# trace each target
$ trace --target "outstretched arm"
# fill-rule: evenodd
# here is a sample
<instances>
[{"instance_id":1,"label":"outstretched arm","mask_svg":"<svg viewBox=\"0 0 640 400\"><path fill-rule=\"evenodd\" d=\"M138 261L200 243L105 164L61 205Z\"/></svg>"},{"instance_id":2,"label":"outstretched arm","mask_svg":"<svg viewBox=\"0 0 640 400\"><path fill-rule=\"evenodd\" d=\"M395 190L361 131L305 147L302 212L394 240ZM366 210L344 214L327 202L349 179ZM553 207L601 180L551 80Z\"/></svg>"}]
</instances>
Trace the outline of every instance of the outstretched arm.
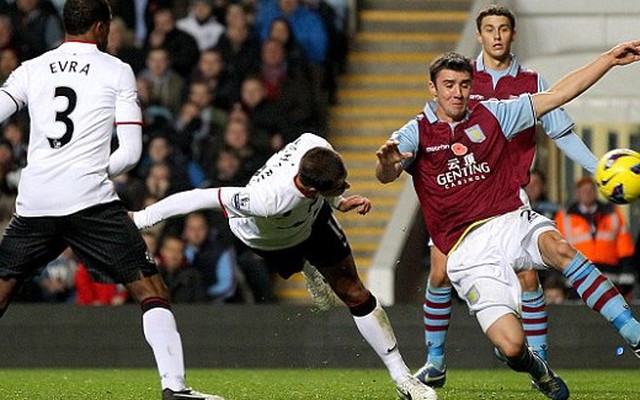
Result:
<instances>
[{"instance_id":1,"label":"outstretched arm","mask_svg":"<svg viewBox=\"0 0 640 400\"><path fill-rule=\"evenodd\" d=\"M382 183L389 183L395 181L403 170L401 163L403 160L411 158L414 155L410 152L400 152L398 147L399 143L394 140L389 140L383 144L376 153L377 158L378 158L376 166L376 178Z\"/></svg>"},{"instance_id":2,"label":"outstretched arm","mask_svg":"<svg viewBox=\"0 0 640 400\"><path fill-rule=\"evenodd\" d=\"M371 201L367 198L360 195L350 195L352 196L345 197L341 199L336 208L342 212L347 212L356 209L358 214L365 215L370 211L371 207Z\"/></svg>"},{"instance_id":3,"label":"outstretched arm","mask_svg":"<svg viewBox=\"0 0 640 400\"><path fill-rule=\"evenodd\" d=\"M619 65L627 65L635 62L640 61L640 40L619 44L597 58L589 64L570 73L558 81L550 89L532 95L533 106L538 117L540 117L550 111L567 103L585 91L594 84L613 67Z\"/></svg>"},{"instance_id":4,"label":"outstretched arm","mask_svg":"<svg viewBox=\"0 0 640 400\"><path fill-rule=\"evenodd\" d=\"M595 173L598 160L588 147L582 141L572 129L566 134L560 137L553 139L556 145L564 154L567 157L576 163L580 165L591 174Z\"/></svg>"},{"instance_id":5,"label":"outstretched arm","mask_svg":"<svg viewBox=\"0 0 640 400\"><path fill-rule=\"evenodd\" d=\"M212 188L210 189L196 189L177 193L161 200L142 210L133 213L132 217L134 222L139 229L148 228L166 219L203 209L208 209L221 210L222 208L219 198L219 188Z\"/></svg>"}]
</instances>

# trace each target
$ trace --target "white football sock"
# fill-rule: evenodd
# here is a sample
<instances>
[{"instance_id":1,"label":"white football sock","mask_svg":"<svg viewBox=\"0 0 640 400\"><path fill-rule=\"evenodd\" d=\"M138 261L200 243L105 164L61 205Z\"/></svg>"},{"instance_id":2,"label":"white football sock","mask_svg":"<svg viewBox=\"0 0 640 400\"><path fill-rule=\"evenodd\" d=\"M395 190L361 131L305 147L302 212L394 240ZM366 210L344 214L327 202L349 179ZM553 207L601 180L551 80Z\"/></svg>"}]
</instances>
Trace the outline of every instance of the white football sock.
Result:
<instances>
[{"instance_id":1,"label":"white football sock","mask_svg":"<svg viewBox=\"0 0 640 400\"><path fill-rule=\"evenodd\" d=\"M409 369L406 365L398 349L396 338L386 313L378 302L376 308L369 314L361 317L353 316L356 325L361 334L364 338L376 352L387 368L394 382L398 382L400 378L410 373Z\"/></svg>"},{"instance_id":2,"label":"white football sock","mask_svg":"<svg viewBox=\"0 0 640 400\"><path fill-rule=\"evenodd\" d=\"M185 389L185 374L182 345L173 314L170 310L163 308L152 308L144 313L142 318L143 322L143 331L146 339L153 351L161 381L162 389L168 388L177 391Z\"/></svg>"}]
</instances>

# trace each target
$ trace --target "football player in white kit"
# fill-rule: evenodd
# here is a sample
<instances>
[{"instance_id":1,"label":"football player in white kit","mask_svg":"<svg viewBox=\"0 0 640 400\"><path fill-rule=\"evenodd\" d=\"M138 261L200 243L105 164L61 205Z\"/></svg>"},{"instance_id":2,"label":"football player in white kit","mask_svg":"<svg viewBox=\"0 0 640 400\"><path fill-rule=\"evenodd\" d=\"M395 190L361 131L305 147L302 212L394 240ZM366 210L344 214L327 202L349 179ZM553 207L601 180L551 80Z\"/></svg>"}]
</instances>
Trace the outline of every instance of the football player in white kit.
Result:
<instances>
[{"instance_id":1,"label":"football player in white kit","mask_svg":"<svg viewBox=\"0 0 640 400\"><path fill-rule=\"evenodd\" d=\"M347 305L361 334L383 361L396 385L397 392L401 399L428 400L437 399L436 392L412 376L399 351L394 333L386 314L373 294L365 287L358 274L347 238L332 213L332 207L344 213L353 210L363 215L369 212L371 205L368 199L359 195L341 196L349 187L346 168L341 158L326 140L311 133L305 133L271 157L262 168L255 173L247 186L198 189L177 193L133 214L133 219L139 228L149 227L169 217L186 214L201 209L214 209L223 211L235 236L264 258L267 264L285 279L302 270L307 261L321 273L338 297Z\"/></svg>"},{"instance_id":2,"label":"football player in white kit","mask_svg":"<svg viewBox=\"0 0 640 400\"><path fill-rule=\"evenodd\" d=\"M61 46L23 64L14 71L0 90L0 121L28 105L31 122L27 166L22 170L15 213L0 244L0 315L6 310L13 294L24 280L37 272L69 245L97 280L122 283L141 305L144 336L153 350L161 380L163 400L191 399L222 400L219 396L201 394L186 387L181 339L171 310L166 287L162 281L155 265L147 255L144 241L117 196L110 178L124 172L136 164L141 154L141 112L137 102L135 79L131 67L105 52L111 17L111 10L106 0L67 0L62 11L66 37ZM120 147L110 156L110 143L115 123Z\"/></svg>"}]
</instances>

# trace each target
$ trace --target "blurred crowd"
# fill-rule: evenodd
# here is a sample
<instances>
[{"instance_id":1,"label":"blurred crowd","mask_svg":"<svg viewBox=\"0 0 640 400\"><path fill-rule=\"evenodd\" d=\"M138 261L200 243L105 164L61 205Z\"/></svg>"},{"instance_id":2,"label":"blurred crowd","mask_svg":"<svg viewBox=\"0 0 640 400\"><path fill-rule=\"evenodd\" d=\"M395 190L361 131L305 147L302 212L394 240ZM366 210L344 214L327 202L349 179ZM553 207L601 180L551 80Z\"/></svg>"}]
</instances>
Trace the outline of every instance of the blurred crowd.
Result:
<instances>
[{"instance_id":1,"label":"blurred crowd","mask_svg":"<svg viewBox=\"0 0 640 400\"><path fill-rule=\"evenodd\" d=\"M254 172L276 151L305 131L311 131L326 137L329 106L336 102L337 78L345 69L348 46L348 0L110 0L113 13L107 52L130 64L136 76L139 99L143 114L143 154L136 169L115 179L116 189L129 210L138 210L173 193L188 189L246 184ZM174 302L274 302L271 275L261 260L234 238L222 216L213 212L201 212L166 222L143 234L167 284ZM64 0L0 0L0 82L4 82L19 64L59 45L64 39L60 12ZM82 263L68 250L24 286L17 299L27 302L74 302L79 304L116 305L129 301L124 290L116 285L94 283ZM27 162L29 127L28 110L23 110L0 125L0 230L12 216L20 172ZM118 146L114 131L113 148Z\"/></svg>"}]
</instances>

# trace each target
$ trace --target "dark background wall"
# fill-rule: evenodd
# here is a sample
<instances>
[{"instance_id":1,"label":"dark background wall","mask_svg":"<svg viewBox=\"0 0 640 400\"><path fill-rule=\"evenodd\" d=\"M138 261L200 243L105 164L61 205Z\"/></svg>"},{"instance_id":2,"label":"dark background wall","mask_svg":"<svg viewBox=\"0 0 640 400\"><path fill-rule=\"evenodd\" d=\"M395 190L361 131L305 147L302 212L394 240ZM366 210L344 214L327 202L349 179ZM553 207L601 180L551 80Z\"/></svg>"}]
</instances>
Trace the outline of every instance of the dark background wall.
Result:
<instances>
[{"instance_id":1,"label":"dark background wall","mask_svg":"<svg viewBox=\"0 0 640 400\"><path fill-rule=\"evenodd\" d=\"M313 312L309 307L276 306L237 306L204 305L174 307L185 350L187 368L281 367L318 368L329 367L382 368L381 362L360 336L346 308L342 307L326 312ZM154 367L152 355L142 335L139 309L135 306L97 308L93 307L30 305L12 305L0 324L0 350L3 368L29 367ZM626 347L623 356L616 356L616 349L624 344L613 329L594 312L581 305L549 307L551 358L552 365L559 368L637 368L637 361ZM448 364L451 368L483 368L499 366L486 339L464 305L455 305L447 348ZM420 306L394 306L387 309L398 338L400 349L411 369L415 369L423 363L425 353L422 327L422 312ZM636 316L640 309L635 307Z\"/></svg>"}]
</instances>

